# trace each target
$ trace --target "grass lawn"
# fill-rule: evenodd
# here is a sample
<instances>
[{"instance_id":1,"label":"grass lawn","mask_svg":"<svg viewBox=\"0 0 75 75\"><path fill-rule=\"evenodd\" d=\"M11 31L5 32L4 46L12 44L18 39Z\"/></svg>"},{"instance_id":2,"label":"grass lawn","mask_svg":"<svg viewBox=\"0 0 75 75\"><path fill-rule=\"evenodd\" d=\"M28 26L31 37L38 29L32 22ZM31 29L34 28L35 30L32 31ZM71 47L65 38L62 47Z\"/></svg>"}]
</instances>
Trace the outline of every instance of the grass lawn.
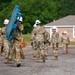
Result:
<instances>
[{"instance_id":1,"label":"grass lawn","mask_svg":"<svg viewBox=\"0 0 75 75\"><path fill-rule=\"evenodd\" d=\"M25 40L27 45L30 45L31 35L32 34L25 34L23 35L24 39Z\"/></svg>"},{"instance_id":2,"label":"grass lawn","mask_svg":"<svg viewBox=\"0 0 75 75\"><path fill-rule=\"evenodd\" d=\"M72 44L75 45L75 42L70 42L71 46Z\"/></svg>"}]
</instances>

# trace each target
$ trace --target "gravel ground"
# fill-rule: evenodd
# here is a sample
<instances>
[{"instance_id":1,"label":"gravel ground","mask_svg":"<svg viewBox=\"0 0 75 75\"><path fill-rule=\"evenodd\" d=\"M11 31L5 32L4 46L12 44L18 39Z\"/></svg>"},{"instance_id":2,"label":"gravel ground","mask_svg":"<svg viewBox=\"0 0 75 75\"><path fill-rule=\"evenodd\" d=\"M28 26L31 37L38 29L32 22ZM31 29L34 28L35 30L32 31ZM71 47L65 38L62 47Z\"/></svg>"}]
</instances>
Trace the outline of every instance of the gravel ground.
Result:
<instances>
[{"instance_id":1,"label":"gravel ground","mask_svg":"<svg viewBox=\"0 0 75 75\"><path fill-rule=\"evenodd\" d=\"M20 60L22 61L22 63L21 67L13 67L13 63L14 64L12 60L11 64L4 64L4 57L2 57L4 56L0 57L0 75L75 75L75 46L73 45L74 46L69 46L69 53L67 54L63 54L63 51L61 46L59 49L59 60L57 61L51 60L53 57L53 51L51 47L49 47L48 58L48 59L44 64L41 60L40 63L36 63L32 58L32 47L31 46L27 46L24 50L25 55L25 59Z\"/></svg>"}]
</instances>

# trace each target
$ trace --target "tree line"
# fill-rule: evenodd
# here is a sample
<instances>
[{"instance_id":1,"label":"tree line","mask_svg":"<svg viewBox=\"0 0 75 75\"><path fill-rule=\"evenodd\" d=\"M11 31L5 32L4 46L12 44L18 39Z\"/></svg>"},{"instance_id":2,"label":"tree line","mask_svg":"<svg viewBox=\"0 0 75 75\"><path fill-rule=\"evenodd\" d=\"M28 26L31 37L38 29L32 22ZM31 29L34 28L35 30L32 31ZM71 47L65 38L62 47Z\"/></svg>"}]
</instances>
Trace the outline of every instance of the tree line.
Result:
<instances>
[{"instance_id":1,"label":"tree line","mask_svg":"<svg viewBox=\"0 0 75 75\"><path fill-rule=\"evenodd\" d=\"M68 15L75 15L75 1L73 0L0 0L0 27L1 27L5 26L3 24L4 19L10 19L11 15L12 12L15 5L19 5L20 6L20 10L22 14L23 19L24 31L23 32L24 34L31 33L31 32L33 28L33 26L35 22L35 20L39 19L41 21L41 25L42 25L52 22L54 20L55 20L59 19Z\"/></svg>"}]
</instances>

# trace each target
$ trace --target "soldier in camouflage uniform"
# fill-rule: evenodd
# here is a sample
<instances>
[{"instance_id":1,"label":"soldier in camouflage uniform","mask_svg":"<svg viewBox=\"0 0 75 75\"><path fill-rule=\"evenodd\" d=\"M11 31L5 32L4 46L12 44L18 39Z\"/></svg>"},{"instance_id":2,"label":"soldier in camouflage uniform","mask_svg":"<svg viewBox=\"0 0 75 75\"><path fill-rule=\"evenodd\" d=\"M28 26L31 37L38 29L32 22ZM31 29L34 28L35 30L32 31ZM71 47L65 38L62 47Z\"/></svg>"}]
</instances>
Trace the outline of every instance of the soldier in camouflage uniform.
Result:
<instances>
[{"instance_id":1,"label":"soldier in camouflage uniform","mask_svg":"<svg viewBox=\"0 0 75 75\"><path fill-rule=\"evenodd\" d=\"M45 49L44 40L44 36L45 30L41 28L43 27L40 26L40 21L39 20L35 20L37 21L35 22L37 26L35 32L33 34L33 39L35 36L36 49L35 47L36 51L36 54L37 60L35 61L39 62L40 58L40 54L41 54L43 62L45 62Z\"/></svg>"},{"instance_id":2,"label":"soldier in camouflage uniform","mask_svg":"<svg viewBox=\"0 0 75 75\"><path fill-rule=\"evenodd\" d=\"M0 56L2 56L2 33L1 35L2 31L1 33L1 27L0 29Z\"/></svg>"},{"instance_id":3,"label":"soldier in camouflage uniform","mask_svg":"<svg viewBox=\"0 0 75 75\"><path fill-rule=\"evenodd\" d=\"M20 17L20 19L18 19L20 21L18 22L18 26L13 39L10 41L11 42L11 45L10 46L12 46L10 47L12 49L12 52L11 53L12 53L12 58L15 61L15 66L20 67L21 66L21 56L20 56L20 52L21 52L21 46L20 45L20 41L24 38L22 37L23 25L21 23L22 22L22 17ZM11 47L12 47L12 48Z\"/></svg>"},{"instance_id":4,"label":"soldier in camouflage uniform","mask_svg":"<svg viewBox=\"0 0 75 75\"><path fill-rule=\"evenodd\" d=\"M61 41L63 45L64 54L67 54L68 52L68 45L70 41L68 34L67 36L67 31L64 31L62 38L61 36Z\"/></svg>"},{"instance_id":5,"label":"soldier in camouflage uniform","mask_svg":"<svg viewBox=\"0 0 75 75\"><path fill-rule=\"evenodd\" d=\"M33 47L33 59L36 59L36 48L35 37L34 33L36 29L37 25L35 24L34 23L34 28L32 32L31 43L32 49ZM34 36L34 37L33 38L33 36Z\"/></svg>"},{"instance_id":6,"label":"soldier in camouflage uniform","mask_svg":"<svg viewBox=\"0 0 75 75\"><path fill-rule=\"evenodd\" d=\"M45 30L45 34L44 38L45 42L44 41L45 47L45 52L46 58L47 60L48 52L48 47L50 44L50 34L46 31Z\"/></svg>"},{"instance_id":7,"label":"soldier in camouflage uniform","mask_svg":"<svg viewBox=\"0 0 75 75\"><path fill-rule=\"evenodd\" d=\"M58 60L58 48L59 38L59 34L60 33L56 32L57 27L55 26L54 25L52 29L53 31L51 39L52 45L54 52L54 56L53 60Z\"/></svg>"},{"instance_id":8,"label":"soldier in camouflage uniform","mask_svg":"<svg viewBox=\"0 0 75 75\"><path fill-rule=\"evenodd\" d=\"M8 59L9 55L9 42L6 37L6 27L8 24L9 20L7 19L4 20L4 25L5 25L2 29L2 36L3 44L3 48L5 55L5 59L4 63L9 63L11 61Z\"/></svg>"}]
</instances>

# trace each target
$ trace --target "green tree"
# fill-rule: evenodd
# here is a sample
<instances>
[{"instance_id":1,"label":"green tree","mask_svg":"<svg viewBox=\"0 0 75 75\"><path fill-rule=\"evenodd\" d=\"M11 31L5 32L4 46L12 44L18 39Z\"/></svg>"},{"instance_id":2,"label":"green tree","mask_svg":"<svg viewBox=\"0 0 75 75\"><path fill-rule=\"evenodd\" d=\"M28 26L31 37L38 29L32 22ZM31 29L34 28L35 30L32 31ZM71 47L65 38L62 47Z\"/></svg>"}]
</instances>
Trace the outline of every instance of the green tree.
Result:
<instances>
[{"instance_id":1,"label":"green tree","mask_svg":"<svg viewBox=\"0 0 75 75\"><path fill-rule=\"evenodd\" d=\"M35 20L39 19L41 21L42 25L43 25L50 22L54 20L56 20L60 18L64 17L68 15L75 15L75 1L73 0L0 0L1 5L0 6L0 27L3 27L3 23L4 19L8 18L9 20L11 16L11 14L15 5L19 5L20 7L21 12L23 17L23 21L24 29L23 33L30 33L32 31L34 23L35 23Z\"/></svg>"}]
</instances>

